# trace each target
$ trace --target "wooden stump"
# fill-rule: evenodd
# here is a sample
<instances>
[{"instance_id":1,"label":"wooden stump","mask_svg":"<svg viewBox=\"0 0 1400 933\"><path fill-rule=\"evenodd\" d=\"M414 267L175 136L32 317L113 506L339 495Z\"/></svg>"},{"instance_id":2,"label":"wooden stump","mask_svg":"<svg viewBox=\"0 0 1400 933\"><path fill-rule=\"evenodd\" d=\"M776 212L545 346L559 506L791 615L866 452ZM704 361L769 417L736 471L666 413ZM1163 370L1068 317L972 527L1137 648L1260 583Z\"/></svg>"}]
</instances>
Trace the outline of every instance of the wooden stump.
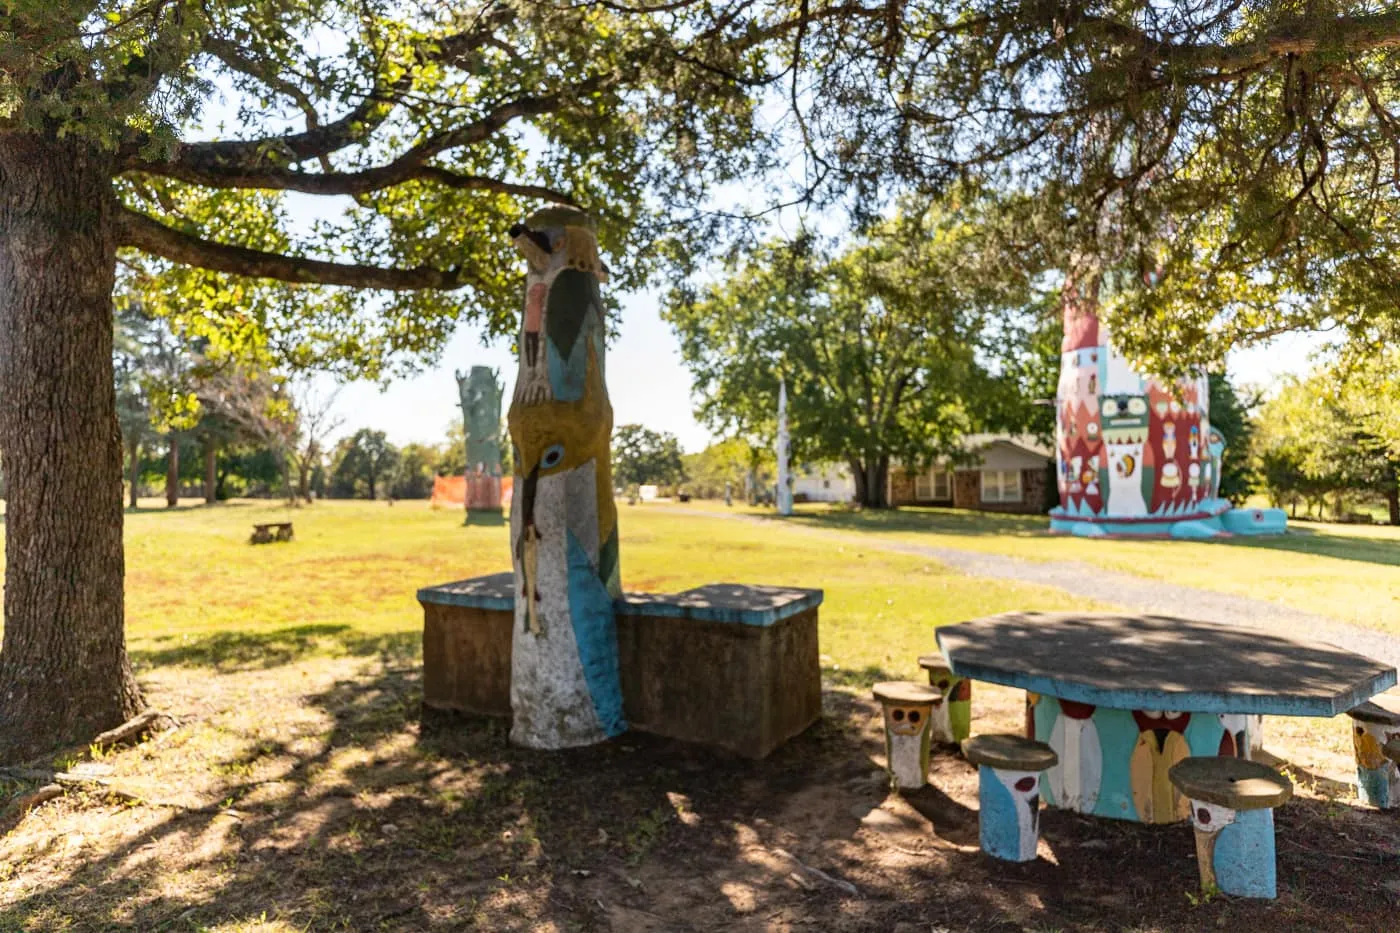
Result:
<instances>
[{"instance_id":1,"label":"wooden stump","mask_svg":"<svg viewBox=\"0 0 1400 933\"><path fill-rule=\"evenodd\" d=\"M930 751L931 722L935 703L941 699L936 691L921 684L905 682L884 682L875 684L873 689L874 697L882 703L886 742L887 768L894 786L901 790L917 789L926 785Z\"/></svg>"}]
</instances>

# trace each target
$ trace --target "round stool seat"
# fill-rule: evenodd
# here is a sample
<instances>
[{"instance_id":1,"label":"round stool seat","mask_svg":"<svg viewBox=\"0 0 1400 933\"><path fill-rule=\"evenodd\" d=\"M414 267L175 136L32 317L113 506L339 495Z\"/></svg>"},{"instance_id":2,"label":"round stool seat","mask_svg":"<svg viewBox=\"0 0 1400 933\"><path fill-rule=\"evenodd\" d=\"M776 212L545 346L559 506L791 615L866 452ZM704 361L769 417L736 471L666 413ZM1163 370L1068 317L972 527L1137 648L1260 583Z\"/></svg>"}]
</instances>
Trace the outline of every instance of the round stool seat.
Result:
<instances>
[{"instance_id":1,"label":"round stool seat","mask_svg":"<svg viewBox=\"0 0 1400 933\"><path fill-rule=\"evenodd\" d=\"M1172 784L1189 798L1237 810L1254 810L1279 806L1291 797L1293 788L1289 780L1262 763L1231 757L1192 757L1181 761L1170 769L1169 778Z\"/></svg>"},{"instance_id":2,"label":"round stool seat","mask_svg":"<svg viewBox=\"0 0 1400 933\"><path fill-rule=\"evenodd\" d=\"M946 671L950 670L942 654L940 653L921 655L918 659L919 666L925 670L932 671L937 670Z\"/></svg>"},{"instance_id":3,"label":"round stool seat","mask_svg":"<svg viewBox=\"0 0 1400 933\"><path fill-rule=\"evenodd\" d=\"M997 770L1028 771L1042 771L1052 767L1058 762L1058 756L1048 745L1022 736L1006 734L986 734L971 737L963 741L962 750L966 759L973 764L984 765Z\"/></svg>"},{"instance_id":4,"label":"round stool seat","mask_svg":"<svg viewBox=\"0 0 1400 933\"><path fill-rule=\"evenodd\" d=\"M1400 696L1387 693L1378 695L1347 712L1349 716L1361 722L1400 727Z\"/></svg>"},{"instance_id":5,"label":"round stool seat","mask_svg":"<svg viewBox=\"0 0 1400 933\"><path fill-rule=\"evenodd\" d=\"M881 682L874 685L873 692L875 698L887 705L931 705L942 698L940 693L927 685L914 682Z\"/></svg>"}]
</instances>

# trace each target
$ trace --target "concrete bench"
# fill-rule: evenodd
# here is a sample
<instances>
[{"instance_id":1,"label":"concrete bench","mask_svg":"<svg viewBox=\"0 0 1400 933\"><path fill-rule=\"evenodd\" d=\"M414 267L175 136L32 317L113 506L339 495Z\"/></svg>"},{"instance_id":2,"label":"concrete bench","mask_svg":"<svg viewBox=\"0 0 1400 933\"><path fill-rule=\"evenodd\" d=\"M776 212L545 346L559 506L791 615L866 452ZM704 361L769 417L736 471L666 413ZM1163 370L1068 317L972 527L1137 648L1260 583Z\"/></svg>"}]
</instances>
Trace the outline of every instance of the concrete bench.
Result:
<instances>
[{"instance_id":1,"label":"concrete bench","mask_svg":"<svg viewBox=\"0 0 1400 933\"><path fill-rule=\"evenodd\" d=\"M281 523L269 523L255 524L253 533L249 543L256 544L270 543L274 541L293 541L293 522L283 522Z\"/></svg>"},{"instance_id":2,"label":"concrete bench","mask_svg":"<svg viewBox=\"0 0 1400 933\"><path fill-rule=\"evenodd\" d=\"M931 687L913 682L882 682L874 685L873 694L882 704L886 743L887 768L894 786L899 790L916 789L926 785L929 762L931 731L935 707L942 704L944 697Z\"/></svg>"},{"instance_id":3,"label":"concrete bench","mask_svg":"<svg viewBox=\"0 0 1400 933\"><path fill-rule=\"evenodd\" d=\"M971 737L962 743L963 754L969 762L979 766L979 835L981 847L991 857L1014 862L1034 861L1039 835L1040 781L1042 772L1058 763L1058 755L1046 744L1017 735L994 734Z\"/></svg>"},{"instance_id":4,"label":"concrete bench","mask_svg":"<svg viewBox=\"0 0 1400 933\"><path fill-rule=\"evenodd\" d=\"M1271 899L1276 897L1276 866L1273 809L1287 801L1292 795L1291 781L1261 763L1231 757L1193 757L1174 765L1168 774L1173 785L1189 800L1202 888L1240 896Z\"/></svg>"},{"instance_id":5,"label":"concrete bench","mask_svg":"<svg viewBox=\"0 0 1400 933\"><path fill-rule=\"evenodd\" d=\"M1356 759L1358 794L1361 802L1383 809L1400 808L1400 772L1395 759L1387 755L1388 744L1400 737L1400 697L1393 693L1380 694L1348 711L1348 715L1353 721L1353 745Z\"/></svg>"},{"instance_id":6,"label":"concrete bench","mask_svg":"<svg viewBox=\"0 0 1400 933\"><path fill-rule=\"evenodd\" d=\"M728 750L759 759L818 720L821 708L821 681L817 635L818 609L824 595L818 590L716 583L675 594L628 594L616 602L619 657L624 714L632 729ZM424 705L429 708L509 717L514 596L514 576L508 572L420 589L416 595L424 610Z\"/></svg>"}]
</instances>

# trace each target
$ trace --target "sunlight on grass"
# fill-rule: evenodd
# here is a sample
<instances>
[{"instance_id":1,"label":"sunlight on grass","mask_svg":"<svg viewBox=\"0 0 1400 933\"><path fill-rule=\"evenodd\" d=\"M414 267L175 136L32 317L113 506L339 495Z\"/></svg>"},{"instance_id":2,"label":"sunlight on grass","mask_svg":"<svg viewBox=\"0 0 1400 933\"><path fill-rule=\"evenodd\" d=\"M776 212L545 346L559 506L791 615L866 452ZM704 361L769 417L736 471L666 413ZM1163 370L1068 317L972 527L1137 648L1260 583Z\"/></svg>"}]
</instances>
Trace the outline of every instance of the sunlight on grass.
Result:
<instances>
[{"instance_id":1,"label":"sunlight on grass","mask_svg":"<svg viewBox=\"0 0 1400 933\"><path fill-rule=\"evenodd\" d=\"M794 525L869 535L904 543L999 554L1037 561L1071 560L1099 568L1265 600L1377 630L1400 634L1400 527L1296 523L1285 537L1238 538L1209 542L1158 540L1092 540L1050 535L1044 516L1006 516L952 509L913 508L884 511L857 511L815 505L799 508ZM772 517L772 511L736 507L735 511Z\"/></svg>"}]
</instances>

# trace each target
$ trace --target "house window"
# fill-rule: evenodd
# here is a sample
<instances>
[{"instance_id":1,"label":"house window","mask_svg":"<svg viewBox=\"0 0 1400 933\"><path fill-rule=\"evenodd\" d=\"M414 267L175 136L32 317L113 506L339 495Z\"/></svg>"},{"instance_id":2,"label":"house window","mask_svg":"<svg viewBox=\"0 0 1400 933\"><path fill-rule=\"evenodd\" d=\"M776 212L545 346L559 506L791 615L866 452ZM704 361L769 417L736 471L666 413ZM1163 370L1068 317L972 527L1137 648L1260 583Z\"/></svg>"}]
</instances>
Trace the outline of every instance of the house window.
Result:
<instances>
[{"instance_id":1,"label":"house window","mask_svg":"<svg viewBox=\"0 0 1400 933\"><path fill-rule=\"evenodd\" d=\"M920 501L941 500L948 500L952 498L951 486L952 474L948 471L941 469L935 469L915 476L915 498Z\"/></svg>"},{"instance_id":2,"label":"house window","mask_svg":"<svg viewBox=\"0 0 1400 933\"><path fill-rule=\"evenodd\" d=\"M981 501L988 503L1015 503L1022 502L1021 473L1017 470L982 470L981 475Z\"/></svg>"}]
</instances>

